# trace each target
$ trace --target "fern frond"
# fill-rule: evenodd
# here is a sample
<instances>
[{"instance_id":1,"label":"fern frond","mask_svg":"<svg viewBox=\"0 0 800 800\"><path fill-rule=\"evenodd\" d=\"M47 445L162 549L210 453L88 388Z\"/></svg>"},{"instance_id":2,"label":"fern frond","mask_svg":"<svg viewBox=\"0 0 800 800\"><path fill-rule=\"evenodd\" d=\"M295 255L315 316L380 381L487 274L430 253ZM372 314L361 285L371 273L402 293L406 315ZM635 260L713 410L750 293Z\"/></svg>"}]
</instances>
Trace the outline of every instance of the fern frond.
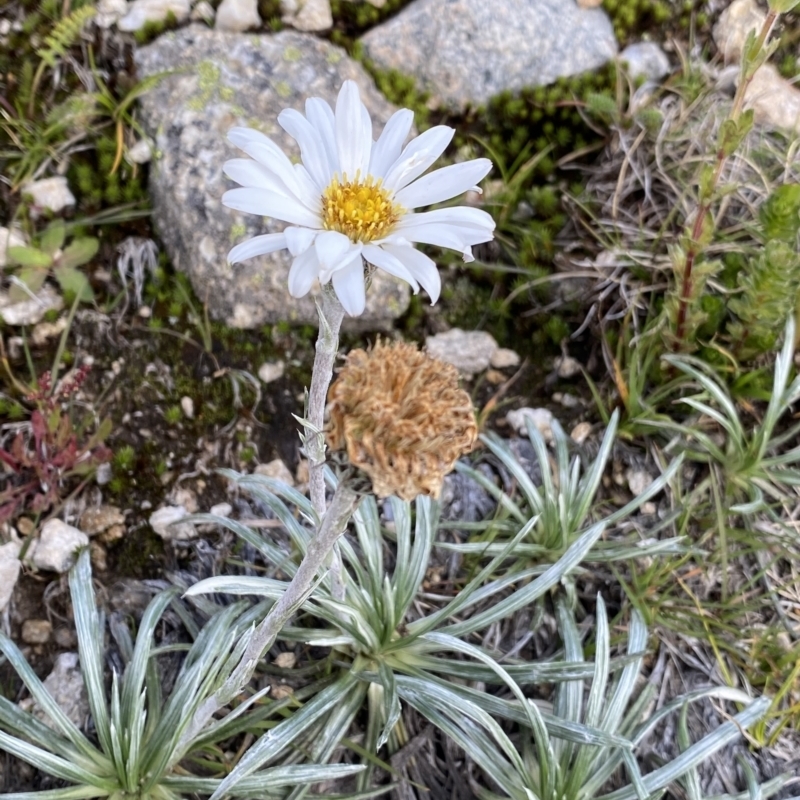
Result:
<instances>
[{"instance_id":1,"label":"fern frond","mask_svg":"<svg viewBox=\"0 0 800 800\"><path fill-rule=\"evenodd\" d=\"M57 60L63 56L69 48L76 44L86 23L95 15L96 11L92 6L85 6L75 10L59 21L45 39L43 47L37 50L37 55L51 68L55 67Z\"/></svg>"},{"instance_id":2,"label":"fern frond","mask_svg":"<svg viewBox=\"0 0 800 800\"><path fill-rule=\"evenodd\" d=\"M23 108L27 106L32 96L34 73L34 67L33 63L30 59L26 59L22 63L19 75L19 82L17 91L15 101L19 108Z\"/></svg>"}]
</instances>

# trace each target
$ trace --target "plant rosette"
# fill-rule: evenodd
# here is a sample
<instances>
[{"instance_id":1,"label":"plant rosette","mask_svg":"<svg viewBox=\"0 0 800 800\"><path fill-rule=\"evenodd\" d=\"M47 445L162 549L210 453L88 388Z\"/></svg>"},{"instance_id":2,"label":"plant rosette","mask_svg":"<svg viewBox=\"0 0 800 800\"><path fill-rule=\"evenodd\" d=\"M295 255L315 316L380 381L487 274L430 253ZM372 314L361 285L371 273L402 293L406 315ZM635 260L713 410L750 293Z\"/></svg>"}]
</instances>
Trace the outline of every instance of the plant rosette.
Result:
<instances>
[{"instance_id":1,"label":"plant rosette","mask_svg":"<svg viewBox=\"0 0 800 800\"><path fill-rule=\"evenodd\" d=\"M99 248L99 241L93 237L77 237L65 246L67 231L64 221L59 219L51 223L43 232L38 246L16 246L8 248L8 263L19 267L15 284L9 289L12 302L21 302L28 299L40 290L48 276L54 277L64 292L72 294L84 301L92 301L94 294L86 275L77 268L92 261Z\"/></svg>"}]
</instances>

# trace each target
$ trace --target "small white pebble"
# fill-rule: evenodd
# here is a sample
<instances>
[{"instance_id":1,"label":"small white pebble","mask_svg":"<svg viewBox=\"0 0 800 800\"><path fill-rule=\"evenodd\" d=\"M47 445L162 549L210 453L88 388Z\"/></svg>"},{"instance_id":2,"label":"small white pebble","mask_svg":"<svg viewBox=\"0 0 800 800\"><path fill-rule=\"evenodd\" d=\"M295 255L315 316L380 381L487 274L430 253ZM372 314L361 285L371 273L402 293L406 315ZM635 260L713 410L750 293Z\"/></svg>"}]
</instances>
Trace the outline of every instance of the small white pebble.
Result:
<instances>
[{"instance_id":1,"label":"small white pebble","mask_svg":"<svg viewBox=\"0 0 800 800\"><path fill-rule=\"evenodd\" d=\"M580 405L580 399L569 393L555 393L559 395L557 402L566 408L574 408ZM553 399L555 400L556 396L554 393Z\"/></svg>"},{"instance_id":2,"label":"small white pebble","mask_svg":"<svg viewBox=\"0 0 800 800\"><path fill-rule=\"evenodd\" d=\"M66 176L56 176L27 183L22 188L22 194L31 198L35 208L57 213L68 207L74 206L76 201L68 186Z\"/></svg>"},{"instance_id":3,"label":"small white pebble","mask_svg":"<svg viewBox=\"0 0 800 800\"><path fill-rule=\"evenodd\" d=\"M103 463L98 466L95 476L96 483L101 486L109 483L112 478L112 469L111 465L107 463Z\"/></svg>"},{"instance_id":4,"label":"small white pebble","mask_svg":"<svg viewBox=\"0 0 800 800\"><path fill-rule=\"evenodd\" d=\"M629 488L633 495L638 497L646 491L653 482L654 478L650 474L644 470L636 470L629 468L625 474Z\"/></svg>"},{"instance_id":5,"label":"small white pebble","mask_svg":"<svg viewBox=\"0 0 800 800\"><path fill-rule=\"evenodd\" d=\"M49 641L52 633L52 625L48 620L40 619L27 619L22 626L21 637L24 642L28 644L44 644Z\"/></svg>"},{"instance_id":6,"label":"small white pebble","mask_svg":"<svg viewBox=\"0 0 800 800\"><path fill-rule=\"evenodd\" d=\"M209 25L213 24L215 16L215 10L207 0L200 0L193 9L190 16L192 20L205 22Z\"/></svg>"},{"instance_id":7,"label":"small white pebble","mask_svg":"<svg viewBox=\"0 0 800 800\"><path fill-rule=\"evenodd\" d=\"M273 662L275 666L284 669L290 669L294 667L296 663L296 655L290 651L279 653L276 657Z\"/></svg>"},{"instance_id":8,"label":"small white pebble","mask_svg":"<svg viewBox=\"0 0 800 800\"><path fill-rule=\"evenodd\" d=\"M556 358L555 363L558 377L562 379L570 379L581 373L581 364L575 359L569 356Z\"/></svg>"},{"instance_id":9,"label":"small white pebble","mask_svg":"<svg viewBox=\"0 0 800 800\"><path fill-rule=\"evenodd\" d=\"M273 382L279 379L283 376L285 369L284 361L278 361L273 363L269 362L262 364L258 371L258 376L260 380L266 384Z\"/></svg>"},{"instance_id":10,"label":"small white pebble","mask_svg":"<svg viewBox=\"0 0 800 800\"><path fill-rule=\"evenodd\" d=\"M128 151L126 157L130 163L142 165L149 162L152 157L152 149L150 143L145 139L141 139L132 147Z\"/></svg>"},{"instance_id":11,"label":"small white pebble","mask_svg":"<svg viewBox=\"0 0 800 800\"><path fill-rule=\"evenodd\" d=\"M506 348L498 348L492 355L490 359L490 365L496 369L504 369L518 366L521 360L520 356L513 350Z\"/></svg>"},{"instance_id":12,"label":"small white pebble","mask_svg":"<svg viewBox=\"0 0 800 800\"><path fill-rule=\"evenodd\" d=\"M170 501L173 506L183 507L188 514L194 514L199 510L199 506L196 493L191 488L184 486L177 486L171 494Z\"/></svg>"},{"instance_id":13,"label":"small white pebble","mask_svg":"<svg viewBox=\"0 0 800 800\"><path fill-rule=\"evenodd\" d=\"M166 540L188 540L197 537L197 532L193 524L179 521L188 515L185 508L181 506L163 506L151 514L148 521L156 534Z\"/></svg>"},{"instance_id":14,"label":"small white pebble","mask_svg":"<svg viewBox=\"0 0 800 800\"><path fill-rule=\"evenodd\" d=\"M138 315L142 318L147 319L152 316L152 311L150 307L143 305L138 310Z\"/></svg>"},{"instance_id":15,"label":"small white pebble","mask_svg":"<svg viewBox=\"0 0 800 800\"><path fill-rule=\"evenodd\" d=\"M192 398L188 396L183 396L180 401L180 405L183 412L184 416L190 419L194 419L194 402Z\"/></svg>"},{"instance_id":16,"label":"small white pebble","mask_svg":"<svg viewBox=\"0 0 800 800\"><path fill-rule=\"evenodd\" d=\"M583 421L577 424L570 433L571 438L578 444L581 444L586 441L590 434L592 429L591 423Z\"/></svg>"},{"instance_id":17,"label":"small white pebble","mask_svg":"<svg viewBox=\"0 0 800 800\"><path fill-rule=\"evenodd\" d=\"M530 408L526 407L517 410L509 411L506 416L506 421L518 434L523 436L527 435L527 426L526 421L528 418L546 441L549 442L553 440L552 423L554 418L552 413L548 409L540 408Z\"/></svg>"},{"instance_id":18,"label":"small white pebble","mask_svg":"<svg viewBox=\"0 0 800 800\"><path fill-rule=\"evenodd\" d=\"M281 459L275 459L269 463L257 465L254 470L255 474L265 476L279 481L291 487L294 486L294 479L291 472Z\"/></svg>"},{"instance_id":19,"label":"small white pebble","mask_svg":"<svg viewBox=\"0 0 800 800\"><path fill-rule=\"evenodd\" d=\"M231 504L226 502L222 502L211 507L209 511L211 515L222 517L229 517L233 510Z\"/></svg>"}]
</instances>

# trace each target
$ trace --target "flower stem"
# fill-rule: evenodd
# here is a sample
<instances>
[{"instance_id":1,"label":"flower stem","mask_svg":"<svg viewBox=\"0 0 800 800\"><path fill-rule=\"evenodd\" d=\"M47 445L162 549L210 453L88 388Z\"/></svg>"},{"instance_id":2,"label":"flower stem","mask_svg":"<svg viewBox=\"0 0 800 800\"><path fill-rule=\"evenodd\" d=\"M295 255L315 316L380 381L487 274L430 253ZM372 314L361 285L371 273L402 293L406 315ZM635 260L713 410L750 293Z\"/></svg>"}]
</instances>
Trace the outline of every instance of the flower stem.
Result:
<instances>
[{"instance_id":1,"label":"flower stem","mask_svg":"<svg viewBox=\"0 0 800 800\"><path fill-rule=\"evenodd\" d=\"M309 462L309 481L311 502L319 518L323 518L326 509L324 475L325 453L325 444L323 431L325 410L328 390L332 378L334 361L338 350L338 339L344 311L330 284L323 286L321 298L317 305L320 324L308 401L307 420L309 425L305 435L305 449Z\"/></svg>"},{"instance_id":2,"label":"flower stem","mask_svg":"<svg viewBox=\"0 0 800 800\"><path fill-rule=\"evenodd\" d=\"M338 486L319 527L310 542L305 555L297 571L279 600L249 636L245 649L236 667L220 688L199 707L181 739L177 751L181 750L180 744L189 744L203 728L217 711L232 701L247 685L264 653L273 645L280 631L311 594L317 584L317 575L324 566L360 501L360 496L343 480Z\"/></svg>"}]
</instances>

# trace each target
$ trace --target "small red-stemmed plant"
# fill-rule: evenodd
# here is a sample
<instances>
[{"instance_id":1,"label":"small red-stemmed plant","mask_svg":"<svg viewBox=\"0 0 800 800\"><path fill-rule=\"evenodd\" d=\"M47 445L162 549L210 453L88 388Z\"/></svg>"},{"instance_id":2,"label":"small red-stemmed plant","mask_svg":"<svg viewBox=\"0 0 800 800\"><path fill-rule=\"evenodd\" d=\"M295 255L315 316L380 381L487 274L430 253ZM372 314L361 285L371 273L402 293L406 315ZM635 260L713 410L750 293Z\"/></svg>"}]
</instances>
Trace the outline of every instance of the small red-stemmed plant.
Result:
<instances>
[{"instance_id":1,"label":"small red-stemmed plant","mask_svg":"<svg viewBox=\"0 0 800 800\"><path fill-rule=\"evenodd\" d=\"M17 433L8 449L0 448L0 458L13 473L9 486L0 492L0 522L12 519L19 513L25 510L38 514L44 513L59 503L70 479L77 477L87 479L94 473L99 465L110 460L112 453L103 443L111 431L111 421L107 418L86 441L82 441L85 431L75 427L71 414L65 411L66 402L79 391L87 377L90 367L83 365L53 388L51 373L46 371L39 379L36 389L27 395L26 400L35 406L30 418L30 426Z\"/></svg>"}]
</instances>

